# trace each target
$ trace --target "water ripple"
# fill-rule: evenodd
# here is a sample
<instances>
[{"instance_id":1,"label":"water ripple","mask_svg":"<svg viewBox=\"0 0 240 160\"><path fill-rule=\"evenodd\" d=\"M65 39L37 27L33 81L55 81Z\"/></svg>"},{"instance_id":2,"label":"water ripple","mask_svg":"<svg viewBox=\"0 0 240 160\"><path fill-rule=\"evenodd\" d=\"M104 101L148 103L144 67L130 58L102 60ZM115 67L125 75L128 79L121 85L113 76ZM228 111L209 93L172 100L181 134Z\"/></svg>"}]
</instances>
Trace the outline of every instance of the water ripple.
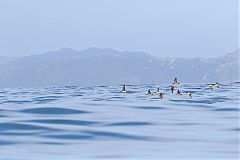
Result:
<instances>
[{"instance_id":1,"label":"water ripple","mask_svg":"<svg viewBox=\"0 0 240 160\"><path fill-rule=\"evenodd\" d=\"M10 130L52 130L52 129L45 127L33 125L26 124L16 123L0 123L0 125L1 131Z\"/></svg>"},{"instance_id":2,"label":"water ripple","mask_svg":"<svg viewBox=\"0 0 240 160\"><path fill-rule=\"evenodd\" d=\"M75 120L59 119L43 119L39 120L32 120L27 122L34 122L48 124L65 124L72 125L87 126L99 124L99 122L91 121Z\"/></svg>"},{"instance_id":3,"label":"water ripple","mask_svg":"<svg viewBox=\"0 0 240 160\"><path fill-rule=\"evenodd\" d=\"M151 140L155 139L153 137L143 136L134 135L119 133L114 132L100 131L85 131L81 133L92 135L90 136L94 136L94 138L109 138L120 139L135 140Z\"/></svg>"},{"instance_id":4,"label":"water ripple","mask_svg":"<svg viewBox=\"0 0 240 160\"><path fill-rule=\"evenodd\" d=\"M62 135L45 135L44 137L52 138L56 139L60 139L73 140L87 140L94 139L94 136L88 135L82 135L76 134L78 135L74 134L64 134Z\"/></svg>"},{"instance_id":5,"label":"water ripple","mask_svg":"<svg viewBox=\"0 0 240 160\"><path fill-rule=\"evenodd\" d=\"M239 109L237 108L221 108L217 109L214 109L214 111L225 112L231 111L236 112L234 111L239 111Z\"/></svg>"},{"instance_id":6,"label":"water ripple","mask_svg":"<svg viewBox=\"0 0 240 160\"><path fill-rule=\"evenodd\" d=\"M112 123L107 126L141 126L154 125L152 123L146 122L120 122L116 123Z\"/></svg>"},{"instance_id":7,"label":"water ripple","mask_svg":"<svg viewBox=\"0 0 240 160\"><path fill-rule=\"evenodd\" d=\"M143 106L139 107L134 107L138 109L151 110L158 110L167 109L164 107L156 107L146 106Z\"/></svg>"},{"instance_id":8,"label":"water ripple","mask_svg":"<svg viewBox=\"0 0 240 160\"><path fill-rule=\"evenodd\" d=\"M89 112L81 110L73 109L62 108L54 107L46 107L42 108L34 108L21 110L20 112L26 113L41 114L58 114L56 115L61 114L78 114L89 113Z\"/></svg>"},{"instance_id":9,"label":"water ripple","mask_svg":"<svg viewBox=\"0 0 240 160\"><path fill-rule=\"evenodd\" d=\"M8 145L17 144L17 142L11 141L0 140L0 145Z\"/></svg>"}]
</instances>

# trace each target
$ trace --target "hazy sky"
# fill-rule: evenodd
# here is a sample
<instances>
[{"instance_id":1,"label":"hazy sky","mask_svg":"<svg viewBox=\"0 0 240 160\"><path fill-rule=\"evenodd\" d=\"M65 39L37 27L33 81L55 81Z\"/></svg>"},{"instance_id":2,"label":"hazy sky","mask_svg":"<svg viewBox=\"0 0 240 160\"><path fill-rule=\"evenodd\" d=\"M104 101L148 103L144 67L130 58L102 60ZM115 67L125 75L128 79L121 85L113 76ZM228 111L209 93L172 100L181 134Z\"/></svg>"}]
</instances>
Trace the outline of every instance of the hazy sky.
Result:
<instances>
[{"instance_id":1,"label":"hazy sky","mask_svg":"<svg viewBox=\"0 0 240 160\"><path fill-rule=\"evenodd\" d=\"M238 48L238 0L0 0L0 55L11 56L18 56L41 53L46 51L59 49L65 47L70 47L79 50L90 47L111 48L119 50L144 51L148 53L165 57L210 57L219 56L232 51Z\"/></svg>"}]
</instances>

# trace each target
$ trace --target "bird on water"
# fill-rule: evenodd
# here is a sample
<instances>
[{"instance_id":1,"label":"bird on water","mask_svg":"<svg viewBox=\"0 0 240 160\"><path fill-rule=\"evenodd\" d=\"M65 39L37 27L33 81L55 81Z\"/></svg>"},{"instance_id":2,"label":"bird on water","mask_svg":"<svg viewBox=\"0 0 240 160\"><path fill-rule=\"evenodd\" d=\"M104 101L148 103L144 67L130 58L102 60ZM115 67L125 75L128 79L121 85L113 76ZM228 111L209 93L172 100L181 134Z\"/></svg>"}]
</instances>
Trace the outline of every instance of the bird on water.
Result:
<instances>
[{"instance_id":1,"label":"bird on water","mask_svg":"<svg viewBox=\"0 0 240 160\"><path fill-rule=\"evenodd\" d=\"M192 100L192 92L186 92L189 96Z\"/></svg>"},{"instance_id":2,"label":"bird on water","mask_svg":"<svg viewBox=\"0 0 240 160\"><path fill-rule=\"evenodd\" d=\"M121 92L124 93L128 92L127 91L126 89L126 85L123 85Z\"/></svg>"},{"instance_id":3,"label":"bird on water","mask_svg":"<svg viewBox=\"0 0 240 160\"><path fill-rule=\"evenodd\" d=\"M176 94L177 95L182 95L179 89L178 90Z\"/></svg>"},{"instance_id":4,"label":"bird on water","mask_svg":"<svg viewBox=\"0 0 240 160\"><path fill-rule=\"evenodd\" d=\"M150 88L149 90L148 90L146 95L153 95L151 92Z\"/></svg>"}]
</instances>

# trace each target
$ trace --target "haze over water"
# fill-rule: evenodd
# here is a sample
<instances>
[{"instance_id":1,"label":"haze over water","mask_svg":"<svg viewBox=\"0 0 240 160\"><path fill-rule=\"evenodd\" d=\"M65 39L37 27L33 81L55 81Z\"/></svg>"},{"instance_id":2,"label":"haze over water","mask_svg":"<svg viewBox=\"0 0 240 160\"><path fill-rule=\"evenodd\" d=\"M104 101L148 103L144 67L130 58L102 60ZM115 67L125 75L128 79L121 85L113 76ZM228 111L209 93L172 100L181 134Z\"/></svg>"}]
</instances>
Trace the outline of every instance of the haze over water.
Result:
<instances>
[{"instance_id":1,"label":"haze over water","mask_svg":"<svg viewBox=\"0 0 240 160\"><path fill-rule=\"evenodd\" d=\"M221 86L211 91L206 84L180 84L179 88L183 94L182 96L171 95L168 85L131 85L127 86L129 93L120 93L121 86L107 86L85 87L73 86L42 88L30 88L8 89L0 90L0 159L34 159L32 160L45 159L133 159L238 159L239 157L239 95L240 83L231 83ZM158 86L165 96L162 100L157 95L149 96L146 95L146 90L151 89L155 93ZM185 91L193 91L192 99L189 98Z\"/></svg>"}]
</instances>

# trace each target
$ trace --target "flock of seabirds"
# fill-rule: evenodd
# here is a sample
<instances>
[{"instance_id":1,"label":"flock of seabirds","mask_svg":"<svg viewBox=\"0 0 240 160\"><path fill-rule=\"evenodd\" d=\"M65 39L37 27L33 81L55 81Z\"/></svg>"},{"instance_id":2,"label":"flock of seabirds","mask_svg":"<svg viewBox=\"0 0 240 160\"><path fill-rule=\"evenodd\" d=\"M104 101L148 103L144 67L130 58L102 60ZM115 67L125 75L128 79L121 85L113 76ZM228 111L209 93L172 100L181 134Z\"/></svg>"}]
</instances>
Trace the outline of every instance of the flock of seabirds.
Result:
<instances>
[{"instance_id":1,"label":"flock of seabirds","mask_svg":"<svg viewBox=\"0 0 240 160\"><path fill-rule=\"evenodd\" d=\"M171 83L173 84L169 86L171 90L171 93L174 94L174 90L177 86L178 85L180 84L177 79L178 78L175 78L173 83ZM216 83L212 83L208 84L208 86L213 92L213 88L219 88L219 84L217 81ZM157 95L161 98L159 99L163 99L163 95L164 95L161 91L160 93L160 88L157 88L156 96ZM127 85L123 85L121 92L123 93L127 93L126 86ZM184 92L190 96L188 97L192 99L192 93L194 92L188 91L189 92ZM147 95L153 95L153 94L149 88L146 94ZM178 88L176 95L178 96L182 95L179 89Z\"/></svg>"}]
</instances>

